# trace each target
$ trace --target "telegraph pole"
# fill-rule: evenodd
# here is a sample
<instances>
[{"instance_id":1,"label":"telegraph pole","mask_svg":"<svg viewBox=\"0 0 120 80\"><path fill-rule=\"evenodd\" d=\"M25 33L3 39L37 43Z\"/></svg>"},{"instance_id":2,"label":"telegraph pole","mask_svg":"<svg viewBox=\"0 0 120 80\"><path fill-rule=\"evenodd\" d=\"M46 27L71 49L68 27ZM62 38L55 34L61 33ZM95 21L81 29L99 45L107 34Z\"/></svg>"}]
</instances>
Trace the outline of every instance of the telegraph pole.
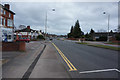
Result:
<instances>
[{"instance_id":1,"label":"telegraph pole","mask_svg":"<svg viewBox=\"0 0 120 80\"><path fill-rule=\"evenodd\" d=\"M46 10L46 14L45 23L45 41L47 38L47 12Z\"/></svg>"},{"instance_id":2,"label":"telegraph pole","mask_svg":"<svg viewBox=\"0 0 120 80\"><path fill-rule=\"evenodd\" d=\"M111 14L107 13L108 17L108 31L107 42L109 42L109 27L110 15ZM103 14L106 14L106 12L103 12Z\"/></svg>"}]
</instances>

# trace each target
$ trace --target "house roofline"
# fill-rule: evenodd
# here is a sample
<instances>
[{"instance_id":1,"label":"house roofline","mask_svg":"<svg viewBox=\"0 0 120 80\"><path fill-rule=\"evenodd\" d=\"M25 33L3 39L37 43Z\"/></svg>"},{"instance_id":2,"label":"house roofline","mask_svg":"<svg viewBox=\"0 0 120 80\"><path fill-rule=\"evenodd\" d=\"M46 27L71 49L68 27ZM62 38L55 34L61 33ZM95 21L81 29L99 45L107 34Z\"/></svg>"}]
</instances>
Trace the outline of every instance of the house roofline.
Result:
<instances>
[{"instance_id":1,"label":"house roofline","mask_svg":"<svg viewBox=\"0 0 120 80\"><path fill-rule=\"evenodd\" d=\"M14 15L16 14L12 11L6 8L1 4L0 4L2 7L2 8L6 10Z\"/></svg>"}]
</instances>

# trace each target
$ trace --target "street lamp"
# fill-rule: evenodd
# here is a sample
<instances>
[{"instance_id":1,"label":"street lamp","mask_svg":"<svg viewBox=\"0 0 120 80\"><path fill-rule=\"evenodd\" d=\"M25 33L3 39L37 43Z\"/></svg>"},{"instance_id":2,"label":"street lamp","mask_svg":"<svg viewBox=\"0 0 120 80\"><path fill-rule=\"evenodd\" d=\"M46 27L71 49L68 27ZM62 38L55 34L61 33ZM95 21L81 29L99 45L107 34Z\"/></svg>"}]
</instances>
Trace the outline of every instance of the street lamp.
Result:
<instances>
[{"instance_id":1,"label":"street lamp","mask_svg":"<svg viewBox=\"0 0 120 80\"><path fill-rule=\"evenodd\" d=\"M102 13L108 15L108 31L107 42L109 42L109 26L110 14L105 12Z\"/></svg>"},{"instance_id":2,"label":"street lamp","mask_svg":"<svg viewBox=\"0 0 120 80\"><path fill-rule=\"evenodd\" d=\"M46 37L47 31L47 12L46 10L46 14L45 25L45 40L47 36ZM55 9L52 9L52 11L55 11Z\"/></svg>"}]
</instances>

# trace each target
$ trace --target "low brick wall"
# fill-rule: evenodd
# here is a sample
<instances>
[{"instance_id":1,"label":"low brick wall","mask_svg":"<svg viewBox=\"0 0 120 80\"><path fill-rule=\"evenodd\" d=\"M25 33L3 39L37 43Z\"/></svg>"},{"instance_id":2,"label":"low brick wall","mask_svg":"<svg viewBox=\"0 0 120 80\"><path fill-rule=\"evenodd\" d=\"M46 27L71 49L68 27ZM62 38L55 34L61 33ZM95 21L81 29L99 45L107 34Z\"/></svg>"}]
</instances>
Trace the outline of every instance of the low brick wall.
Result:
<instances>
[{"instance_id":1,"label":"low brick wall","mask_svg":"<svg viewBox=\"0 0 120 80\"><path fill-rule=\"evenodd\" d=\"M25 51L26 50L26 46L25 42L3 42L2 45L2 51Z\"/></svg>"}]
</instances>

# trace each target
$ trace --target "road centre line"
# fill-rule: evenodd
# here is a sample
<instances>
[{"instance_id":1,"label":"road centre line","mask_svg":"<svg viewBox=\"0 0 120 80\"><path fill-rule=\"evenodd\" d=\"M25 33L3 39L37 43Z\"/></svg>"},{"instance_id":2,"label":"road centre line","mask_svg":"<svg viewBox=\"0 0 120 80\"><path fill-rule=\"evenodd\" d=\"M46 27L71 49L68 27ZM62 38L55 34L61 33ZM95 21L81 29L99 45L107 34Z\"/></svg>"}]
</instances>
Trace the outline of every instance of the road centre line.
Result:
<instances>
[{"instance_id":1,"label":"road centre line","mask_svg":"<svg viewBox=\"0 0 120 80\"><path fill-rule=\"evenodd\" d=\"M77 70L70 61L66 58L64 54L60 51L65 58L70 64L74 69L75 70Z\"/></svg>"},{"instance_id":2,"label":"road centre line","mask_svg":"<svg viewBox=\"0 0 120 80\"><path fill-rule=\"evenodd\" d=\"M69 67L70 69L70 71L74 70L72 68L64 57L61 53L59 49L57 48L55 44L53 44L54 46L57 50L66 63Z\"/></svg>"},{"instance_id":3,"label":"road centre line","mask_svg":"<svg viewBox=\"0 0 120 80\"><path fill-rule=\"evenodd\" d=\"M103 70L98 70L86 71L78 72L81 74L91 73L102 72L111 71L115 71L120 72L118 69L101 69Z\"/></svg>"},{"instance_id":4,"label":"road centre line","mask_svg":"<svg viewBox=\"0 0 120 80\"><path fill-rule=\"evenodd\" d=\"M77 70L73 65L67 58L60 50L54 43L52 43L53 45L57 50L63 59L66 63L70 69L69 71L77 71Z\"/></svg>"}]
</instances>

